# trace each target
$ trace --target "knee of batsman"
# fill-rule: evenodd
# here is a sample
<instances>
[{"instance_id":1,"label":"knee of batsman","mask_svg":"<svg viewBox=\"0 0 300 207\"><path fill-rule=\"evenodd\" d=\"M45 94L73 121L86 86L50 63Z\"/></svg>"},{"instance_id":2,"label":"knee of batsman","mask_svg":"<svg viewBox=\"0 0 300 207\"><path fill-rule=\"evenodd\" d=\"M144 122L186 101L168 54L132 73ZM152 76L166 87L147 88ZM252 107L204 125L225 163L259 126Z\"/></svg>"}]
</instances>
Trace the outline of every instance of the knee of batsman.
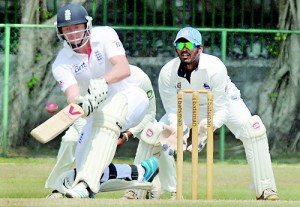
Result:
<instances>
[{"instance_id":1,"label":"knee of batsman","mask_svg":"<svg viewBox=\"0 0 300 207\"><path fill-rule=\"evenodd\" d=\"M128 104L127 99L124 95L120 94L116 94L108 99L105 103L100 109L94 118L94 122L93 125L97 127L102 127L110 129L114 131L119 135L121 131L125 130L124 127L126 121L126 117L128 112Z\"/></svg>"},{"instance_id":2,"label":"knee of batsman","mask_svg":"<svg viewBox=\"0 0 300 207\"><path fill-rule=\"evenodd\" d=\"M125 121L126 116L122 116L118 117L109 115L104 115L100 117L99 117L95 120L93 125L96 127L105 128L109 129L113 131L119 135L121 131L126 130L124 129Z\"/></svg>"},{"instance_id":3,"label":"knee of batsman","mask_svg":"<svg viewBox=\"0 0 300 207\"><path fill-rule=\"evenodd\" d=\"M244 139L245 141L250 139L253 140L257 140L261 139L266 138L266 129L262 121L259 116L255 115L254 115L241 124L240 128L241 132L240 134L240 138L243 142Z\"/></svg>"}]
</instances>

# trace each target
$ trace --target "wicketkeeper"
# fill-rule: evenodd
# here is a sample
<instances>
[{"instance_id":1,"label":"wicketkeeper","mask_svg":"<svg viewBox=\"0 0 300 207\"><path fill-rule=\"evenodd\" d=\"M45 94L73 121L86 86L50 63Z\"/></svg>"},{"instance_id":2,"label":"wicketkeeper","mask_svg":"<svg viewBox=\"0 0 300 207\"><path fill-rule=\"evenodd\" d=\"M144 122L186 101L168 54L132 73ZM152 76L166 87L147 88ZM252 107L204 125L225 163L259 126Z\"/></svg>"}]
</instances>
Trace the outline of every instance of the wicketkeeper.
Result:
<instances>
[{"instance_id":1,"label":"wicketkeeper","mask_svg":"<svg viewBox=\"0 0 300 207\"><path fill-rule=\"evenodd\" d=\"M177 92L184 89L202 90L206 89L212 91L214 95L214 104L215 112L213 117L215 130L225 124L234 135L238 139L242 141L244 146L247 159L251 172L256 194L256 198L260 200L277 200L279 199L274 178L271 161L266 130L259 116L256 115L252 116L249 110L243 101L240 92L228 75L226 67L218 57L203 53L202 37L199 31L191 27L185 27L177 33L174 43L175 50L178 56L167 63L162 68L159 77L159 91L162 102L166 112L165 116L160 120L176 129L177 123ZM200 96L199 105L199 115L200 121L199 126L199 150L201 150L206 142L206 136L204 136L207 128L206 121L206 97ZM192 123L192 103L191 94L184 94L184 115L183 117L186 128L191 128ZM176 171L172 168L171 174L176 175ZM176 146L169 145L174 149Z\"/></svg>"}]
</instances>

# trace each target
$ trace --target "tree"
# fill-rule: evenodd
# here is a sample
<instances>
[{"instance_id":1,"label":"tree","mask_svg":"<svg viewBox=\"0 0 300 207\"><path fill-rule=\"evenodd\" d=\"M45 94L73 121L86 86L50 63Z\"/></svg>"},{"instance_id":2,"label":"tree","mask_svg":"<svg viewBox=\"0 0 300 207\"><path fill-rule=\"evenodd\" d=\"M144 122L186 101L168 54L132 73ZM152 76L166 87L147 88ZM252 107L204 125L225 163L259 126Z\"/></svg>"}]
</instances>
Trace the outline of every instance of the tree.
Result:
<instances>
[{"instance_id":1,"label":"tree","mask_svg":"<svg viewBox=\"0 0 300 207\"><path fill-rule=\"evenodd\" d=\"M57 84L51 74L51 62L58 51L58 43L55 28L43 29L35 29L21 28L19 31L19 39L17 59L17 65L14 72L14 82L13 87L10 92L10 113L8 131L8 135L9 145L12 147L28 145L33 139L29 137L31 129L35 127L36 123L35 122L38 118L45 105L44 101L50 95L52 90ZM22 18L21 21L22 24L32 24L36 23L48 25L53 25L57 16L55 16L41 23L40 10L45 8L46 0L41 1L31 0L20 0ZM84 4L85 0L74 0L73 2Z\"/></svg>"},{"instance_id":2,"label":"tree","mask_svg":"<svg viewBox=\"0 0 300 207\"><path fill-rule=\"evenodd\" d=\"M288 34L281 43L280 48L280 53L277 61L262 87L259 97L258 112L262 117L269 132L270 146L272 152L278 152L288 150L295 151L300 148L300 115L300 86L299 88L300 81L300 60L299 56L300 52L300 34ZM279 29L286 30L300 30L300 1L296 0L280 0L279 4Z\"/></svg>"}]
</instances>

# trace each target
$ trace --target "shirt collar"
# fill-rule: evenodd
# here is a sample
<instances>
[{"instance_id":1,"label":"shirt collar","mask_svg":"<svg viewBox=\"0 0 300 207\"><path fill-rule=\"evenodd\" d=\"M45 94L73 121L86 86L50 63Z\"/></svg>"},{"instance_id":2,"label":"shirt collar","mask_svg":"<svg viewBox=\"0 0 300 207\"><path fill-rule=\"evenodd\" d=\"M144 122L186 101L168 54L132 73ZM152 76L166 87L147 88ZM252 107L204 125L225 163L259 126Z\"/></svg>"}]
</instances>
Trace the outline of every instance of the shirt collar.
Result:
<instances>
[{"instance_id":1,"label":"shirt collar","mask_svg":"<svg viewBox=\"0 0 300 207\"><path fill-rule=\"evenodd\" d=\"M204 55L203 54L205 53L201 52L199 58L198 69L200 70L205 69L205 66L203 64L203 60L204 56L203 58Z\"/></svg>"}]
</instances>

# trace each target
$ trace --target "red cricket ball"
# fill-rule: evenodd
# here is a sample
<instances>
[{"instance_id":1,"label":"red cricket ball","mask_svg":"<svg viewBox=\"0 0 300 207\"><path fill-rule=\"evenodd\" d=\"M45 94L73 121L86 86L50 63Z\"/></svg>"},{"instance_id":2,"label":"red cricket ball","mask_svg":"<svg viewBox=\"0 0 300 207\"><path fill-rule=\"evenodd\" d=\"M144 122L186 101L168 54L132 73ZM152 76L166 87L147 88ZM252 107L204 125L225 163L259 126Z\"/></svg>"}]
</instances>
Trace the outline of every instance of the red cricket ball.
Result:
<instances>
[{"instance_id":1,"label":"red cricket ball","mask_svg":"<svg viewBox=\"0 0 300 207\"><path fill-rule=\"evenodd\" d=\"M54 102L48 102L46 106L46 110L49 114L53 114L57 113L58 109L58 104Z\"/></svg>"}]
</instances>

